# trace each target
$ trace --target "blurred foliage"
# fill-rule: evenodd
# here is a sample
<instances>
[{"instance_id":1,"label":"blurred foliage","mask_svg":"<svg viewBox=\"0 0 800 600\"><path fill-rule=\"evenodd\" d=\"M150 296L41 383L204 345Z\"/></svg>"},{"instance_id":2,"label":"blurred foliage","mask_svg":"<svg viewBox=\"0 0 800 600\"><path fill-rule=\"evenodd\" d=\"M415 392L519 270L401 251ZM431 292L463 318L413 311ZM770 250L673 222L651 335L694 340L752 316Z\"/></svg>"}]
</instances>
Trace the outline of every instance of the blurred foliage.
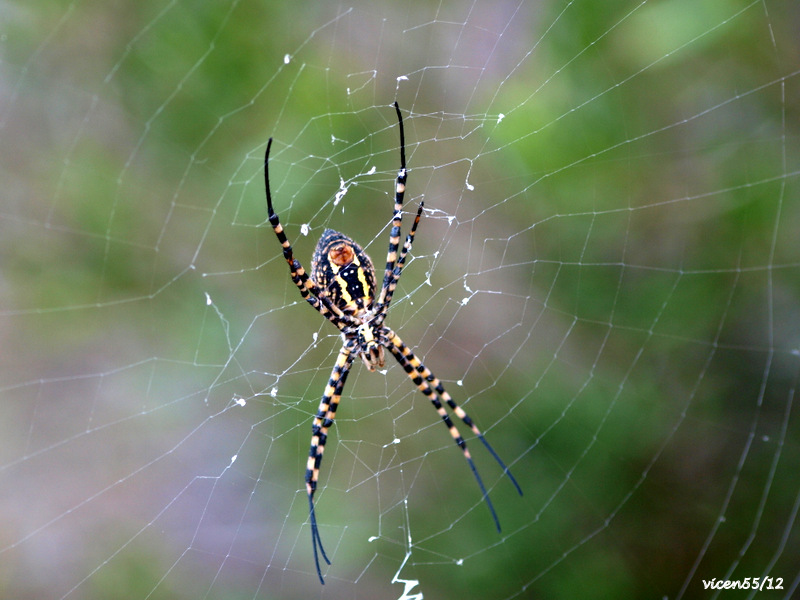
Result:
<instances>
[{"instance_id":1,"label":"blurred foliage","mask_svg":"<svg viewBox=\"0 0 800 600\"><path fill-rule=\"evenodd\" d=\"M111 438L104 476L74 475L75 491L49 511L62 515L103 489L149 489L139 503L118 500L137 516L118 520L111 502L91 518L94 550L76 552L46 584L4 571L0 592L17 598L64 593L88 574L80 597L200 597L212 583L207 569L225 564L211 597L307 597L316 591L302 488L310 420L340 339L297 298L264 212L262 161L267 138L273 135L272 188L281 217L304 264L324 226L340 229L362 242L380 265L397 162L397 132L390 103L397 98L406 116L410 200L426 199L427 213L389 321L437 372L512 465L526 492L520 500L479 447L473 450L505 528L498 538L460 456L431 410L396 369L379 379L354 369L325 460L319 505L325 543L335 554L325 593L378 598L402 559L408 533L401 505L407 501L415 546L403 577L420 579L426 597L675 597L719 517L726 522L702 556L698 577L772 575L790 578L800 542L785 516L796 494L797 428L789 410L798 369L797 166L797 9L781 2L522 3L517 11L488 3L336 4L150 1L18 3L4 9L0 166L6 187L0 224L2 328L4 389L66 376L70 385L41 389L7 410L0 433L10 440L1 465L31 465L25 457L51 445L74 447L50 403L77 411L75 436L118 424ZM275 538L247 540L233 550L191 536L197 516ZM204 506L200 491L237 455L223 507ZM164 467L163 477L136 482L141 452ZM161 515L165 496L186 505L178 527ZM234 397L259 407L257 417L225 409ZM57 461L64 471L97 459L91 444L82 459ZM375 554L375 576L347 557ZM1 546L15 550L26 534L15 530ZM342 205L332 202L342 181L350 186ZM17 421L31 425L27 443L20 442Z\"/></svg>"}]
</instances>

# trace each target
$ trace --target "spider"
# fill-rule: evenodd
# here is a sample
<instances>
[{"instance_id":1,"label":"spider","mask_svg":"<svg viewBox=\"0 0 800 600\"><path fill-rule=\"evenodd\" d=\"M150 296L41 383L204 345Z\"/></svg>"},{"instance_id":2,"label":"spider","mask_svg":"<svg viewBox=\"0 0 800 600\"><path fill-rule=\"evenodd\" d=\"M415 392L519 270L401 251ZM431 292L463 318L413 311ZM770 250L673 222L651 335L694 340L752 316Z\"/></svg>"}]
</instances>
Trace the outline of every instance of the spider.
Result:
<instances>
[{"instance_id":1,"label":"spider","mask_svg":"<svg viewBox=\"0 0 800 600\"><path fill-rule=\"evenodd\" d=\"M268 141L264 163L265 186L269 221L281 245L292 279L303 299L341 331L343 342L313 422L310 449L305 476L314 560L320 583L324 584L319 559L320 553L327 564L331 564L322 545L316 518L313 498L317 487L322 456L348 374L356 357L360 357L369 372L385 366L385 348L390 352L422 393L429 398L456 443L460 448L475 478L499 533L499 520L465 442L444 407L443 401L483 444L522 496L522 490L509 470L468 415L449 395L441 382L420 360L393 330L383 324L423 212L423 204L421 200L412 225L398 254L401 232L402 208L407 176L403 120L397 101L394 107L398 118L400 141L400 167L396 180L393 217L385 269L382 284L376 297L376 274L372 261L360 245L347 236L331 229L326 229L319 240L313 255L310 276L293 255L292 247L273 207L269 182L268 164L272 138Z\"/></svg>"}]
</instances>

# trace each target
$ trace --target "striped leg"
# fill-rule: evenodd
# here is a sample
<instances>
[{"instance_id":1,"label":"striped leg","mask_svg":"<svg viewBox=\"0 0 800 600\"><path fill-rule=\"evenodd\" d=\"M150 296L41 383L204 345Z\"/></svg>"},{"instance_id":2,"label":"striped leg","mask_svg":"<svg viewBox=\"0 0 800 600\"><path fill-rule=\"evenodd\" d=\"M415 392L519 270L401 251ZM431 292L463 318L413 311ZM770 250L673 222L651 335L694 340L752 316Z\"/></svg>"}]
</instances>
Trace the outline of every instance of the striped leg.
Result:
<instances>
[{"instance_id":1,"label":"striped leg","mask_svg":"<svg viewBox=\"0 0 800 600\"><path fill-rule=\"evenodd\" d=\"M387 314L389 306L401 274L407 255L411 249L416 231L418 225L423 211L424 203L421 201L414 221L404 243L403 247L397 260L390 279L388 283L384 282L385 288L382 292L383 294L383 302L380 306L380 312L383 317ZM382 323L383 319L378 322Z\"/></svg>"},{"instance_id":2,"label":"striped leg","mask_svg":"<svg viewBox=\"0 0 800 600\"><path fill-rule=\"evenodd\" d=\"M340 309L331 303L327 296L323 293L309 277L299 261L293 257L293 250L278 217L273 208L269 179L268 160L272 142L272 138L270 138L267 145L264 163L265 186L269 221L282 247L284 257L288 264L293 282L298 288L303 298L313 307L341 330L346 324L352 324L348 315L344 315Z\"/></svg>"},{"instance_id":3,"label":"striped leg","mask_svg":"<svg viewBox=\"0 0 800 600\"><path fill-rule=\"evenodd\" d=\"M308 498L314 559L320 583L324 584L319 563L318 551L327 564L331 564L322 545L317 525L313 498L317 485L321 462L329 428L334 422L335 414L346 379L353 361L353 356L350 348L346 344L340 351L336 362L321 400L318 411L312 423L312 436L305 478Z\"/></svg>"},{"instance_id":4,"label":"striped leg","mask_svg":"<svg viewBox=\"0 0 800 600\"><path fill-rule=\"evenodd\" d=\"M455 442L461 449L474 475L492 516L499 533L500 523L482 480L475 466L465 441L456 428L441 402L440 398L444 400L451 409L473 432L481 441L514 485L518 493L522 496L522 490L508 468L503 462L468 415L448 394L439 380L433 374L413 353L407 345L393 331L389 331L387 338L390 344L389 349L420 391L430 399L449 431Z\"/></svg>"},{"instance_id":5,"label":"striped leg","mask_svg":"<svg viewBox=\"0 0 800 600\"><path fill-rule=\"evenodd\" d=\"M400 242L402 215L402 207L406 183L407 175L405 152L405 140L402 116L397 101L393 104L396 110L399 125L400 135L401 166L397 174L394 208L390 240L383 283L380 295L378 299L379 304L383 304L388 287L392 278L397 260L397 252Z\"/></svg>"}]
</instances>

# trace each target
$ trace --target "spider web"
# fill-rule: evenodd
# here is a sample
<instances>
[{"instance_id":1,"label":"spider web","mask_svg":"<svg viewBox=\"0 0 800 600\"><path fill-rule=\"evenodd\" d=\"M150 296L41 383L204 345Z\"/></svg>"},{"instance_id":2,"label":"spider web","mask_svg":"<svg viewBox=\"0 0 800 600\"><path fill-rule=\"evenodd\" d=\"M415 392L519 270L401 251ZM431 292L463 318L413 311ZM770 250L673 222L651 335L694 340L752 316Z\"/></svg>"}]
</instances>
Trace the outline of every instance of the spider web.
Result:
<instances>
[{"instance_id":1,"label":"spider web","mask_svg":"<svg viewBox=\"0 0 800 600\"><path fill-rule=\"evenodd\" d=\"M716 597L730 592L705 588L704 581L767 578L773 597L792 597L800 583L797 386L799 362L798 113L797 10L781 2L513 2L290 4L275 6L243 0L197 5L179 0L103 3L78 1L6 4L1 35L0 165L3 175L0 299L0 596L12 598L287 598L291 597L434 598ZM322 588L315 576L303 478L312 419L341 342L332 327L300 300L265 217L262 163L267 138L274 137L270 172L276 208L305 266L320 232L335 227L359 241L379 266L385 256L399 151L394 99L405 117L408 161L407 213L424 198L426 210L387 322L416 351L481 428L525 490L520 498L479 443L466 436L503 526L498 535L467 466L429 404L394 363L376 374L354 365L327 445L316 499L321 536L332 562Z\"/></svg>"}]
</instances>

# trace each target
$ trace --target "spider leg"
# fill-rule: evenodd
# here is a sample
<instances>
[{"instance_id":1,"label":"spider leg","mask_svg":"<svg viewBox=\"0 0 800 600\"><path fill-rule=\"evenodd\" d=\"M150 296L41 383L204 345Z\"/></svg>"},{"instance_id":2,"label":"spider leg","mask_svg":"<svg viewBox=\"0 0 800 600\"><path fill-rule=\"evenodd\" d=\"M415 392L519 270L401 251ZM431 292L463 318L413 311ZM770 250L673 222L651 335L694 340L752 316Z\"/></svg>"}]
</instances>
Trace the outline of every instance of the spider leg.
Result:
<instances>
[{"instance_id":1,"label":"spider leg","mask_svg":"<svg viewBox=\"0 0 800 600\"><path fill-rule=\"evenodd\" d=\"M425 203L420 202L417 213L411 228L407 235L402 249L394 267L391 277L388 282L384 282L385 287L382 291L383 295L383 301L380 306L379 313L381 317L377 324L381 324L386 315L399 279L401 275L405 260L412 246L417 227L419 223Z\"/></svg>"},{"instance_id":2,"label":"spider leg","mask_svg":"<svg viewBox=\"0 0 800 600\"><path fill-rule=\"evenodd\" d=\"M509 478L521 496L522 490L508 468L503 462L468 415L448 394L441 383L428 368L424 366L407 345L392 331L388 329L386 337L389 343L388 348L421 392L430 399L449 431L455 442L461 449L474 475L492 516L499 533L500 523L483 482L475 466L465 441L458 431L442 404L440 398L444 400L453 411L473 432L481 441Z\"/></svg>"},{"instance_id":3,"label":"spider leg","mask_svg":"<svg viewBox=\"0 0 800 600\"><path fill-rule=\"evenodd\" d=\"M393 275L397 259L397 252L400 242L402 215L402 207L405 190L407 175L405 152L405 140L402 116L397 101L394 105L397 114L400 133L401 166L396 179L396 186L393 217L383 283L378 303L383 304L386 292Z\"/></svg>"},{"instance_id":4,"label":"spider leg","mask_svg":"<svg viewBox=\"0 0 800 600\"><path fill-rule=\"evenodd\" d=\"M289 267L293 283L297 286L302 296L308 303L340 329L351 323L350 317L341 312L309 277L299 261L293 257L293 250L278 217L273 208L269 178L268 160L272 142L272 138L270 138L267 145L264 162L265 187L269 221L283 249L283 255Z\"/></svg>"},{"instance_id":5,"label":"spider leg","mask_svg":"<svg viewBox=\"0 0 800 600\"><path fill-rule=\"evenodd\" d=\"M334 422L335 414L346 379L353 361L352 349L345 344L340 351L323 395L316 415L312 424L312 436L305 478L308 498L314 560L320 582L324 584L319 562L320 553L327 564L331 564L322 545L317 524L313 499L317 484L321 462L329 428Z\"/></svg>"}]
</instances>

